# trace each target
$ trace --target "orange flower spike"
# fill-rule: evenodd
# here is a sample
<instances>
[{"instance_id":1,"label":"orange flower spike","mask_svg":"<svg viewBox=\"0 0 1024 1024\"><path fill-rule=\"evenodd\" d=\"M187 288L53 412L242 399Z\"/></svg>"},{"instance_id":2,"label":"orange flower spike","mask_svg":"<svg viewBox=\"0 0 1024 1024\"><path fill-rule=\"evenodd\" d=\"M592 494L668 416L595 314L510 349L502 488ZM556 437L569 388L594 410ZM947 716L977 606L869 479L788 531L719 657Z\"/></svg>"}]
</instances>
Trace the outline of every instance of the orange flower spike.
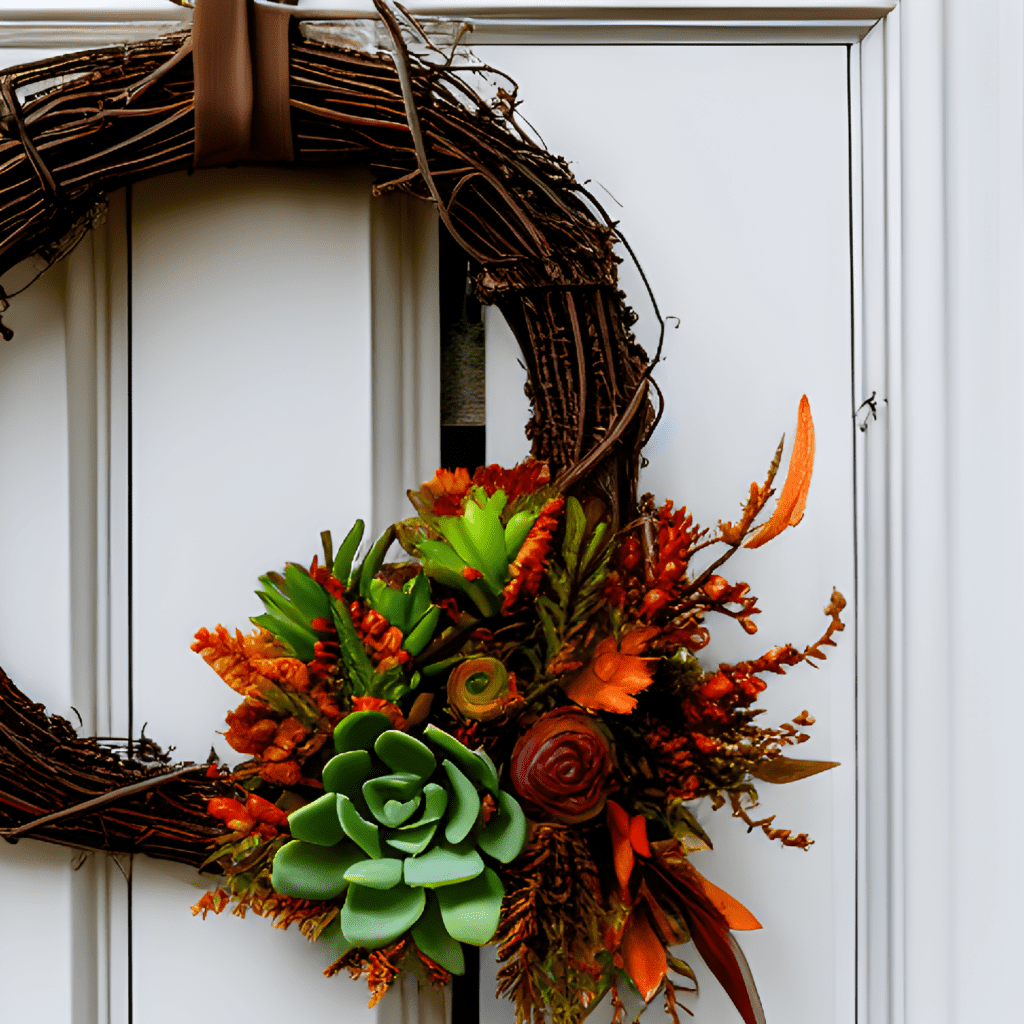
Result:
<instances>
[{"instance_id":1,"label":"orange flower spike","mask_svg":"<svg viewBox=\"0 0 1024 1024\"><path fill-rule=\"evenodd\" d=\"M622 650L616 649L614 637L605 638L597 646L592 660L565 689L570 699L590 710L601 710L621 714L630 714L638 703L633 695L650 686L652 669L650 664L654 659L636 656L636 652L643 650L649 640L660 631L654 627L647 627L626 635L622 642Z\"/></svg>"},{"instance_id":2,"label":"orange flower spike","mask_svg":"<svg viewBox=\"0 0 1024 1024\"><path fill-rule=\"evenodd\" d=\"M803 395L800 401L796 431L785 483L780 494L776 507L770 519L746 542L745 547L758 548L780 534L789 526L796 526L803 517L812 476L815 447L814 425L807 396Z\"/></svg>"},{"instance_id":3,"label":"orange flower spike","mask_svg":"<svg viewBox=\"0 0 1024 1024\"><path fill-rule=\"evenodd\" d=\"M214 633L202 627L196 634L191 649L200 655L207 664L236 692L244 694L251 683L254 673L250 665L249 657L245 650L246 640L238 630L233 638L224 625L218 625Z\"/></svg>"}]
</instances>

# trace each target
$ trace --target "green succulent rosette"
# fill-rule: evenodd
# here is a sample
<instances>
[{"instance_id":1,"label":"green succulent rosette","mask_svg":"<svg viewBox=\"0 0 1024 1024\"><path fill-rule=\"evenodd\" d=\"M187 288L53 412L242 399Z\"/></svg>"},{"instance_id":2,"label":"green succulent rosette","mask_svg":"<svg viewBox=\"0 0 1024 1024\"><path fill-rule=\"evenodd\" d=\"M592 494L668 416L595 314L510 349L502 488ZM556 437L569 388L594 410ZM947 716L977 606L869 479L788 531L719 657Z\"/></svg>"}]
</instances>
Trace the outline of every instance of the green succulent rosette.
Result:
<instances>
[{"instance_id":1,"label":"green succulent rosette","mask_svg":"<svg viewBox=\"0 0 1024 1024\"><path fill-rule=\"evenodd\" d=\"M465 973L461 942L481 946L491 939L499 923L504 888L498 875L484 857L506 864L519 854L526 840L526 818L515 798L499 788L496 767L483 751L471 751L453 736L431 725L425 729L422 740L393 728L388 716L376 711L358 711L343 718L334 731L336 754L323 768L324 795L289 815L292 838L274 857L272 883L278 893L295 898L326 901L345 897L338 924L329 936L338 956L355 947L374 949L387 946L409 930L419 950L452 974ZM487 821L484 798L489 794L496 807Z\"/></svg>"}]
</instances>

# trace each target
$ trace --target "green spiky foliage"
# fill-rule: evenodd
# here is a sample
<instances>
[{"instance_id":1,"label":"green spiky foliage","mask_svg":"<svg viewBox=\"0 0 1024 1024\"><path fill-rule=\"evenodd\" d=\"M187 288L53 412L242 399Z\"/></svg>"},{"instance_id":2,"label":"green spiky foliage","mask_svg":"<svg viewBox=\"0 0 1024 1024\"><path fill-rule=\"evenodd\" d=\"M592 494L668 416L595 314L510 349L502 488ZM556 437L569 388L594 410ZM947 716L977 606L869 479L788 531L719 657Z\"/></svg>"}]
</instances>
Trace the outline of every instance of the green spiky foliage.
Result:
<instances>
[{"instance_id":1,"label":"green spiky foliage","mask_svg":"<svg viewBox=\"0 0 1024 1024\"><path fill-rule=\"evenodd\" d=\"M316 658L316 642L337 638L351 696L374 696L397 701L416 685L399 665L379 674L368 656L345 601L337 595L357 591L364 603L403 633L402 649L413 657L421 653L432 638L440 617L440 608L431 602L429 580L421 573L396 590L377 577L396 535L392 526L376 542L359 568L353 573L352 565L364 532L364 522L358 519L332 560L329 530L322 535L332 576L339 586L328 589L299 564L289 562L283 574L272 572L260 577L263 588L256 592L266 609L264 614L252 618L253 623L271 632L285 648L286 653L308 664Z\"/></svg>"}]
</instances>

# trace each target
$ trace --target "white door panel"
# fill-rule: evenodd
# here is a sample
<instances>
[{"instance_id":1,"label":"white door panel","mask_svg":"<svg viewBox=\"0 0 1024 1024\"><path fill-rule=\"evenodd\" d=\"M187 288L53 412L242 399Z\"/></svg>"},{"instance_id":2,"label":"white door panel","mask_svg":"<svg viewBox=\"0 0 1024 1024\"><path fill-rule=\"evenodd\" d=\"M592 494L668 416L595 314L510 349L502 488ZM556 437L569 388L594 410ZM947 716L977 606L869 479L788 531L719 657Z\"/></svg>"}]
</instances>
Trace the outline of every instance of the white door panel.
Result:
<instances>
[{"instance_id":1,"label":"white door panel","mask_svg":"<svg viewBox=\"0 0 1024 1024\"><path fill-rule=\"evenodd\" d=\"M0 579L0 665L19 688L54 711L75 720L71 710L68 551L68 448L62 272L43 279L18 299L5 318L17 334L14 343L0 342ZM38 1020L67 1021L72 1007L72 896L76 880L70 871L73 851L26 839L14 848L0 843L0 984L5 1016L35 1015Z\"/></svg>"},{"instance_id":2,"label":"white door panel","mask_svg":"<svg viewBox=\"0 0 1024 1024\"><path fill-rule=\"evenodd\" d=\"M844 618L853 624L853 493L851 404L850 219L846 48L841 46L673 47L496 46L479 49L482 57L519 81L523 114L619 224L643 265L664 316L678 316L680 328L669 327L656 379L666 395L666 413L649 446L640 489L688 506L705 527L736 516L752 479L762 481L783 430L791 438L800 395L808 393L816 423L817 457L806 517L800 527L756 551L741 551L725 569L729 579L748 581L764 609L752 638L729 621L711 622L713 640L700 656L706 666L753 657L787 640L801 647L819 637L827 621L821 612L835 585L852 601ZM820 672L800 666L784 678L772 677L762 700L765 724L780 724L807 708L818 720L799 756L842 761L842 768L792 786L761 786L762 814L778 813L775 826L809 832L816 842L809 852L785 849L706 804L697 813L717 844L714 852L694 856L697 867L751 908L765 929L740 935L770 1020L801 1024L854 1020L854 635L851 627ZM488 456L513 459L527 450L512 426L527 419L517 349L498 312L488 318ZM640 277L624 251L620 280L639 318L637 338L653 355L658 329ZM701 996L690 1004L703 1021L740 1019L708 971L700 970ZM488 1024L513 1020L510 1006L494 1002L487 979L480 998ZM645 1019L663 1018L660 1004ZM688 945L680 955L700 960Z\"/></svg>"},{"instance_id":3,"label":"white door panel","mask_svg":"<svg viewBox=\"0 0 1024 1024\"><path fill-rule=\"evenodd\" d=\"M134 188L132 272L133 577L132 581L135 727L149 721L149 735L177 744L176 756L204 760L212 742L223 760L243 761L215 732L239 699L188 647L199 626L252 629L247 617L263 611L253 592L258 576L291 560L307 561L320 549L319 531L330 527L338 538L358 516L366 516L371 495L370 193L368 175L264 169L210 171L150 180ZM266 920L193 919L188 906L201 895L194 872L138 857L134 877L134 1000L136 1019L147 1024L223 1020L256 1001L266 1016L329 1014L355 1021L375 1019L362 986L320 977L325 955L297 934L280 935ZM168 969L168 961L185 965L183 975ZM273 972L255 968L270 958Z\"/></svg>"}]
</instances>

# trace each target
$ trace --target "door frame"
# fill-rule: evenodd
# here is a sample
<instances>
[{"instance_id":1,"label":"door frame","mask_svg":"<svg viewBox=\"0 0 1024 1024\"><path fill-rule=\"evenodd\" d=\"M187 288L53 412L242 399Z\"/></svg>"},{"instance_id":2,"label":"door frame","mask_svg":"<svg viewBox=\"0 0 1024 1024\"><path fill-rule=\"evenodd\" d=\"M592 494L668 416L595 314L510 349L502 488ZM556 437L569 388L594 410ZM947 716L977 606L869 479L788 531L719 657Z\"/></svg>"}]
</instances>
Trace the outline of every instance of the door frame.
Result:
<instances>
[{"instance_id":1,"label":"door frame","mask_svg":"<svg viewBox=\"0 0 1024 1024\"><path fill-rule=\"evenodd\" d=\"M933 225L943 220L946 154L942 133L945 49L941 5L915 0L895 4L790 0L788 4L708 2L699 5L666 1L657 7L614 7L596 0L559 3L410 2L416 16L468 24L470 45L513 44L830 44L850 47L854 349L853 372L856 403L875 395L875 408L861 407L856 451L857 835L857 1022L901 1024L917 1015L907 1012L907 982L922 983L925 966L911 938L922 922L948 935L953 903L936 894L952 891L952 863L940 852L928 853L931 884L927 893L908 873L923 854L921 820L935 805L915 794L942 788L942 767L912 764L907 752L919 749L924 728L951 729L952 700L935 700L922 724L925 705L916 682L942 653L931 651L936 622L950 618L942 600L950 573L932 553L941 547L947 524L941 512L926 518L923 533L916 516L931 489L949 473L936 454L948 430L944 404L950 386L944 314L936 301L947 281L946 239ZM7 9L0 2L0 47L76 49L117 44L178 29L191 15L161 0L95 1L74 6ZM344 14L371 18L370 0L347 0ZM416 430L410 423L389 429Z\"/></svg>"}]
</instances>

